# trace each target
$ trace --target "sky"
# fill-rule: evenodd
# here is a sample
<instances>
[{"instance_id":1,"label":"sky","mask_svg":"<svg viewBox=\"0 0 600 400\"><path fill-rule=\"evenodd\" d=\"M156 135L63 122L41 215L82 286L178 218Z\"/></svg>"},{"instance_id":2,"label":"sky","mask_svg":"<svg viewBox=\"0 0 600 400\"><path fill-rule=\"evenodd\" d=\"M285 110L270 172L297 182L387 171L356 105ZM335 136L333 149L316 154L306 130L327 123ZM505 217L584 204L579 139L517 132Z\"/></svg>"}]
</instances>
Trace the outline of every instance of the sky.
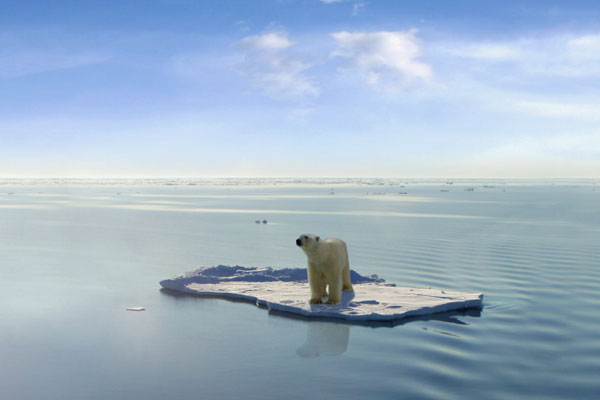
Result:
<instances>
[{"instance_id":1,"label":"sky","mask_svg":"<svg viewBox=\"0 0 600 400\"><path fill-rule=\"evenodd\" d=\"M363 0L181 0L57 1L0 0L0 177L372 177L395 178L600 178L600 5L597 1Z\"/></svg>"}]
</instances>

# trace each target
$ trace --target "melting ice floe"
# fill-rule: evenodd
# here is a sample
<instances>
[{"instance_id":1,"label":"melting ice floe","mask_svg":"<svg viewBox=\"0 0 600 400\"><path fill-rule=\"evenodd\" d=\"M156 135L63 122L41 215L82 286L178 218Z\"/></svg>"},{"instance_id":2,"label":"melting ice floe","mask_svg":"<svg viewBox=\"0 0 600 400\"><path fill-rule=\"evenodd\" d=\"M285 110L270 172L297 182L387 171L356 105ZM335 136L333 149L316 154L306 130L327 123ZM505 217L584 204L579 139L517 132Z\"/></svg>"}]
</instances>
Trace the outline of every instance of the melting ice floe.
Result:
<instances>
[{"instance_id":1,"label":"melting ice floe","mask_svg":"<svg viewBox=\"0 0 600 400\"><path fill-rule=\"evenodd\" d=\"M387 321L442 312L482 307L483 294L454 292L432 289L399 287L388 283L374 275L369 277L360 275L351 269L351 279L355 292L343 292L341 303L337 305L309 304L310 291L307 281L306 269L278 269L219 265L215 267L202 267L178 277L161 281L162 288L203 296L215 296L233 299L246 300L269 309L312 317L334 318L355 321Z\"/></svg>"}]
</instances>

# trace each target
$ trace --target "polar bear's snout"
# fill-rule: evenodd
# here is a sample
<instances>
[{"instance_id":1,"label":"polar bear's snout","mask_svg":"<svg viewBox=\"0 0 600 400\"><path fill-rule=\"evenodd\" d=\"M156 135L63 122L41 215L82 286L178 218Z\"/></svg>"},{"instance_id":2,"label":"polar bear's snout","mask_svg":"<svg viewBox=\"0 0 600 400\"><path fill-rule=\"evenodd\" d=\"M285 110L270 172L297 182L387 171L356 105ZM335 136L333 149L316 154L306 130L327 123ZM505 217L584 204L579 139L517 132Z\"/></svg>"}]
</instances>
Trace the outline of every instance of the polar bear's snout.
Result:
<instances>
[{"instance_id":1,"label":"polar bear's snout","mask_svg":"<svg viewBox=\"0 0 600 400\"><path fill-rule=\"evenodd\" d=\"M296 238L296 245L298 246L302 246L302 242L299 237L297 240Z\"/></svg>"}]
</instances>

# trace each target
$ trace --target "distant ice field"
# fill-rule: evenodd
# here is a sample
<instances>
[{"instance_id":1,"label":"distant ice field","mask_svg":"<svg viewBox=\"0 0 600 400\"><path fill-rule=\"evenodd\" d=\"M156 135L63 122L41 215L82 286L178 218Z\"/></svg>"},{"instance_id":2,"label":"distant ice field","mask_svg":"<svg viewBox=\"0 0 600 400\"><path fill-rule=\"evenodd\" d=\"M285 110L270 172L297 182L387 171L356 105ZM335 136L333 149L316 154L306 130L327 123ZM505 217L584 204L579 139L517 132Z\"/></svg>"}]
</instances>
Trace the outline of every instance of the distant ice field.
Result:
<instances>
[{"instance_id":1,"label":"distant ice field","mask_svg":"<svg viewBox=\"0 0 600 400\"><path fill-rule=\"evenodd\" d=\"M307 384L327 398L531 399L600 398L600 342L598 338L600 291L600 181L505 181L341 179L319 180L13 180L0 180L0 273L3 285L0 295L0 356L0 382L2 397L18 399L143 398L147 399L222 398L303 398ZM363 275L376 274L396 285L485 294L483 312L437 314L396 325L375 327L295 318L230 301L162 293L156 282L202 265L242 265L250 267L303 268L307 259L293 242L302 233L341 237L348 245L351 267ZM132 307L145 307L143 312L126 311Z\"/></svg>"}]
</instances>

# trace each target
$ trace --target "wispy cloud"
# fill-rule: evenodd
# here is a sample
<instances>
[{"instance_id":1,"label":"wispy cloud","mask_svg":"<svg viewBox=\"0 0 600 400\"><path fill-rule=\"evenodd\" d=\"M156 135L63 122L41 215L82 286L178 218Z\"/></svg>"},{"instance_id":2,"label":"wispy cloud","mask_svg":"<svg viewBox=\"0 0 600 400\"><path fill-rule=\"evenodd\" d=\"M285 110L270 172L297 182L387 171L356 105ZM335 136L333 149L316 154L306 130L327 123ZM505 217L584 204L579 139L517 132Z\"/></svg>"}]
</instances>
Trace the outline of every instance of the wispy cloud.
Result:
<instances>
[{"instance_id":1,"label":"wispy cloud","mask_svg":"<svg viewBox=\"0 0 600 400\"><path fill-rule=\"evenodd\" d=\"M172 56L169 64L170 70L177 75L198 83L215 82L218 77L221 77L224 71L230 73L233 69L235 64L240 62L240 57L235 54L216 54L192 52L192 53L177 54Z\"/></svg>"},{"instance_id":2,"label":"wispy cloud","mask_svg":"<svg viewBox=\"0 0 600 400\"><path fill-rule=\"evenodd\" d=\"M519 111L546 117L559 118L569 118L588 121L600 121L600 106L597 101L584 103L580 102L575 103L563 102L541 101L536 101L524 100L515 103L515 108Z\"/></svg>"},{"instance_id":3,"label":"wispy cloud","mask_svg":"<svg viewBox=\"0 0 600 400\"><path fill-rule=\"evenodd\" d=\"M531 159L565 155L575 152L581 157L592 158L600 161L600 134L559 134L546 137L528 136L513 139L508 142L486 151L486 156L496 158L505 158L505 159L526 157Z\"/></svg>"},{"instance_id":4,"label":"wispy cloud","mask_svg":"<svg viewBox=\"0 0 600 400\"><path fill-rule=\"evenodd\" d=\"M306 107L298 107L300 108L295 108L288 112L288 118L292 121L303 124L307 123L312 115L314 114L315 110L314 108Z\"/></svg>"},{"instance_id":5,"label":"wispy cloud","mask_svg":"<svg viewBox=\"0 0 600 400\"><path fill-rule=\"evenodd\" d=\"M403 87L413 84L428 84L432 82L433 74L431 66L419 60L422 52L421 46L416 36L417 30L407 31L354 32L341 31L331 34L338 46L332 54L333 57L340 57L348 59L349 65L345 68L358 72L367 83L373 85L384 84Z\"/></svg>"},{"instance_id":6,"label":"wispy cloud","mask_svg":"<svg viewBox=\"0 0 600 400\"><path fill-rule=\"evenodd\" d=\"M530 117L553 124L552 120L560 120L589 125L600 121L600 99L597 94L597 86L600 81L600 34L593 33L576 35L563 33L536 37L518 37L512 40L499 41L477 40L459 42L447 41L429 43L429 54L436 68L437 78L449 88L446 92L452 99L504 113L508 112L517 117Z\"/></svg>"},{"instance_id":7,"label":"wispy cloud","mask_svg":"<svg viewBox=\"0 0 600 400\"><path fill-rule=\"evenodd\" d=\"M368 3L360 0L319 0L323 3L326 4L347 3L352 3L352 16L356 16L358 15L360 10L366 7L367 4Z\"/></svg>"},{"instance_id":8,"label":"wispy cloud","mask_svg":"<svg viewBox=\"0 0 600 400\"><path fill-rule=\"evenodd\" d=\"M303 96L315 97L319 95L319 87L305 75L305 71L309 69L311 64L303 61L291 51L294 44L283 30L245 37L236 45L244 54L244 61L242 65L243 72L247 74L250 78L252 85L267 95L274 98L305 97Z\"/></svg>"},{"instance_id":9,"label":"wispy cloud","mask_svg":"<svg viewBox=\"0 0 600 400\"><path fill-rule=\"evenodd\" d=\"M364 2L357 2L353 4L353 9L352 14L353 16L357 16L362 8L366 7L366 3Z\"/></svg>"},{"instance_id":10,"label":"wispy cloud","mask_svg":"<svg viewBox=\"0 0 600 400\"><path fill-rule=\"evenodd\" d=\"M581 77L596 75L600 75L600 34L589 34L587 35L556 35L548 37L534 38L519 38L512 41L461 43L444 43L442 52L450 55L473 60L478 68L483 64L495 64L502 63L503 68L511 68L522 73L544 76Z\"/></svg>"},{"instance_id":11,"label":"wispy cloud","mask_svg":"<svg viewBox=\"0 0 600 400\"><path fill-rule=\"evenodd\" d=\"M492 168L496 176L520 176L524 170L529 172L530 176L551 177L593 177L600 166L600 134L557 134L542 137L525 135L518 138L514 138L473 156L470 161L476 165L480 165L483 169Z\"/></svg>"},{"instance_id":12,"label":"wispy cloud","mask_svg":"<svg viewBox=\"0 0 600 400\"><path fill-rule=\"evenodd\" d=\"M106 62L111 58L108 54L86 51L78 52L74 52L42 50L26 50L19 52L0 54L0 79L7 79L59 70L74 68Z\"/></svg>"}]
</instances>

